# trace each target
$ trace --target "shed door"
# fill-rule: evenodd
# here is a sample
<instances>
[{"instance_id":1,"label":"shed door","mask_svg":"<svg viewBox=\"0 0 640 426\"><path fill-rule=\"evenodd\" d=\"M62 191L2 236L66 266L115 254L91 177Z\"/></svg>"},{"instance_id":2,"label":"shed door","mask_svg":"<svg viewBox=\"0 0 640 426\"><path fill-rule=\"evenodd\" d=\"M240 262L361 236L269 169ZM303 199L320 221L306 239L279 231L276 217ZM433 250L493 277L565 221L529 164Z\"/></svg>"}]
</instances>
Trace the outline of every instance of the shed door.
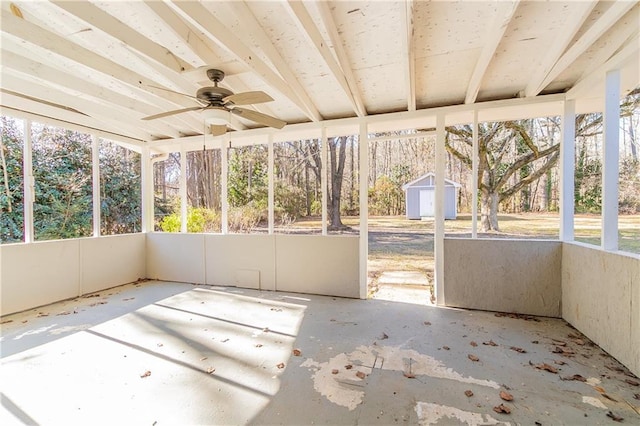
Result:
<instances>
[{"instance_id":1,"label":"shed door","mask_svg":"<svg viewBox=\"0 0 640 426\"><path fill-rule=\"evenodd\" d=\"M433 217L435 212L434 205L434 199L435 191L427 189L425 190L420 190L420 217Z\"/></svg>"}]
</instances>

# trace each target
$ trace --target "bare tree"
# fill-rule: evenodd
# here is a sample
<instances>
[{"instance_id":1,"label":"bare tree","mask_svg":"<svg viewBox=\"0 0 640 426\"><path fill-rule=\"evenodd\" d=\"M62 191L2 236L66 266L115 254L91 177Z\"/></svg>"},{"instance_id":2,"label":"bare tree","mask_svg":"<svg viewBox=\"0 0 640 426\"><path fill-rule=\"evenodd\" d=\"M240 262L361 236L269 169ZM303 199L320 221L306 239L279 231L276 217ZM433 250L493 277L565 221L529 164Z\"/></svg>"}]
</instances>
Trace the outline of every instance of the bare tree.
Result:
<instances>
[{"instance_id":1,"label":"bare tree","mask_svg":"<svg viewBox=\"0 0 640 426\"><path fill-rule=\"evenodd\" d=\"M330 224L329 227L330 230L341 230L347 228L341 221L341 205L342 185L343 181L346 156L346 151L347 137L342 136L332 138L328 140L330 173L330 186L328 189L328 203Z\"/></svg>"}]
</instances>

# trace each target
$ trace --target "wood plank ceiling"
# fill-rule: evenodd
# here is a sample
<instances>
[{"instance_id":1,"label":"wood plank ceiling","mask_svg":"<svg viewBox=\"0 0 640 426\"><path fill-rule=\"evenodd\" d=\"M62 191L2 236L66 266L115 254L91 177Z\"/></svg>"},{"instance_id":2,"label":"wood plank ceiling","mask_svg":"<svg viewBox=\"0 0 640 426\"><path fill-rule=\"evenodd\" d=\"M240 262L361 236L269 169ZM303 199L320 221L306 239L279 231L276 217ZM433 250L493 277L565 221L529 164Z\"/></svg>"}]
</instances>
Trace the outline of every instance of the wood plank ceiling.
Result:
<instances>
[{"instance_id":1,"label":"wood plank ceiling","mask_svg":"<svg viewBox=\"0 0 640 426\"><path fill-rule=\"evenodd\" d=\"M202 134L205 128L202 112L190 112L154 120L141 120L146 116L199 105L194 99L173 92L194 95L200 87L212 85L205 75L208 68L219 68L227 74L221 85L237 93L252 90L267 92L275 101L245 108L280 118L290 124L409 111L513 98L533 98L552 93L574 92L576 97L594 97L607 68L623 68L623 93L639 85L638 66L640 7L637 1L427 1L408 0L400 1L251 1L71 1L2 1L1 6L1 102L5 115L16 109L146 141ZM237 131L258 126L253 122L230 114L229 129Z\"/></svg>"}]
</instances>

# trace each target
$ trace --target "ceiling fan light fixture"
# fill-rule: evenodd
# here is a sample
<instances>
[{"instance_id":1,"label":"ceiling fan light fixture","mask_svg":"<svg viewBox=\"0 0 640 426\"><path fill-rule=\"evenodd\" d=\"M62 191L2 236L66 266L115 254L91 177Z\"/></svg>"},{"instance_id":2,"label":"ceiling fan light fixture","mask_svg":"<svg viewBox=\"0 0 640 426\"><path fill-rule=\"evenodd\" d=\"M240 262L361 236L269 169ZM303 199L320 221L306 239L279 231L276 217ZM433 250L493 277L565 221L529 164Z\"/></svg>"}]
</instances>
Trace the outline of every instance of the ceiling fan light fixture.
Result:
<instances>
[{"instance_id":1,"label":"ceiling fan light fixture","mask_svg":"<svg viewBox=\"0 0 640 426\"><path fill-rule=\"evenodd\" d=\"M228 111L223 109L213 108L206 109L201 113L204 119L206 124L211 125L226 125L229 121L230 116Z\"/></svg>"}]
</instances>

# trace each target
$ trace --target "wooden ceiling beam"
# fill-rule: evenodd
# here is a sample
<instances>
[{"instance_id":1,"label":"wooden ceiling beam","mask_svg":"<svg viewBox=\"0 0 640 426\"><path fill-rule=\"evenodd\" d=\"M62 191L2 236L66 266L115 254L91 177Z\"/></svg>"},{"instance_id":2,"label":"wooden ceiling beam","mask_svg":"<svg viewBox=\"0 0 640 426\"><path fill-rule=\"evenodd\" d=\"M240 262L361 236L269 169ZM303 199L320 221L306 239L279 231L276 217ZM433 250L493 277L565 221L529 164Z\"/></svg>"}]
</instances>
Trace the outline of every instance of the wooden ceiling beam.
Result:
<instances>
[{"instance_id":1,"label":"wooden ceiling beam","mask_svg":"<svg viewBox=\"0 0 640 426\"><path fill-rule=\"evenodd\" d=\"M416 81L415 60L414 37L414 17L415 5L414 0L405 0L405 22L404 20L405 32L404 46L406 53L405 72L407 99L407 107L408 111L415 111L417 107L416 103Z\"/></svg>"},{"instance_id":2,"label":"wooden ceiling beam","mask_svg":"<svg viewBox=\"0 0 640 426\"><path fill-rule=\"evenodd\" d=\"M254 70L259 77L266 83L286 97L313 121L319 121L323 119L319 114L311 114L311 105L305 105L298 97L291 88L289 84L278 75L231 31L201 4L197 2L177 2L172 4L187 18L198 24L206 33L209 37L236 57L250 68Z\"/></svg>"},{"instance_id":3,"label":"wooden ceiling beam","mask_svg":"<svg viewBox=\"0 0 640 426\"><path fill-rule=\"evenodd\" d=\"M519 0L514 1L496 2L497 9L495 18L490 26L490 30L487 36L483 47L472 73L467 90L465 100L465 104L472 104L476 101L482 81L491 61L492 60L508 26L519 4Z\"/></svg>"},{"instance_id":4,"label":"wooden ceiling beam","mask_svg":"<svg viewBox=\"0 0 640 426\"><path fill-rule=\"evenodd\" d=\"M17 93L36 100L40 100L53 104L61 104L101 121L117 123L132 137L139 138L147 138L152 135L159 136L181 137L182 135L171 127L161 122L141 122L134 118L130 118L130 111L126 108L101 102L100 100L79 94L62 87L58 87L49 84L49 81L35 81L31 76L22 74L18 71L1 66L3 80Z\"/></svg>"},{"instance_id":5,"label":"wooden ceiling beam","mask_svg":"<svg viewBox=\"0 0 640 426\"><path fill-rule=\"evenodd\" d=\"M360 93L355 88L351 89L341 65L336 60L313 20L309 14L304 4L300 1L289 0L285 3L288 5L288 10L301 31L314 46L322 58L341 88L343 92L351 104L354 111L360 118L366 115L362 101L357 99ZM347 63L345 67L350 67ZM354 87L355 81L353 81Z\"/></svg>"},{"instance_id":6,"label":"wooden ceiling beam","mask_svg":"<svg viewBox=\"0 0 640 426\"><path fill-rule=\"evenodd\" d=\"M351 63L344 47L342 38L340 36L336 25L330 10L328 2L321 1L314 3L320 13L320 17L333 45L339 64L356 105L356 112L359 117L366 116L367 112L362 99L352 68Z\"/></svg>"},{"instance_id":7,"label":"wooden ceiling beam","mask_svg":"<svg viewBox=\"0 0 640 426\"><path fill-rule=\"evenodd\" d=\"M554 38L542 60L535 69L529 82L524 91L526 97L535 96L541 92L544 87L540 87L552 68L573 39L575 35L583 25L595 6L599 0L590 0L576 5L577 10L569 16L567 20L563 22L561 31Z\"/></svg>"},{"instance_id":8,"label":"wooden ceiling beam","mask_svg":"<svg viewBox=\"0 0 640 426\"><path fill-rule=\"evenodd\" d=\"M164 23L169 31L172 31L177 38L196 56L201 59L204 68L217 67L227 74L224 81L224 85L236 93L241 92L248 91L247 87L237 80L230 79L231 75L219 55L214 52L209 45L202 39L206 36L194 26L185 21L171 8L164 3L156 0L147 0L145 3ZM275 115L265 104L251 106L256 110L269 115ZM232 2L233 5L237 4L245 6L244 2ZM194 69L191 73L198 72ZM202 69L201 74L206 74ZM249 15L252 19L254 15Z\"/></svg>"},{"instance_id":9,"label":"wooden ceiling beam","mask_svg":"<svg viewBox=\"0 0 640 426\"><path fill-rule=\"evenodd\" d=\"M138 55L151 60L153 68L165 78L173 83L178 90L190 93L196 89L194 85L179 77L180 72L194 68L191 65L181 59L168 49L147 38L108 13L89 2L71 1L52 1L55 5L108 35L121 42Z\"/></svg>"},{"instance_id":10,"label":"wooden ceiling beam","mask_svg":"<svg viewBox=\"0 0 640 426\"><path fill-rule=\"evenodd\" d=\"M320 121L322 118L317 108L306 91L300 83L290 67L282 57L277 49L244 1L228 2L228 7L240 18L244 29L243 34L245 37L251 35L253 39L258 45L264 55L273 65L285 81L290 85L293 92L307 109L306 115L313 121ZM246 38L242 41L246 44L250 43Z\"/></svg>"},{"instance_id":11,"label":"wooden ceiling beam","mask_svg":"<svg viewBox=\"0 0 640 426\"><path fill-rule=\"evenodd\" d=\"M92 117L58 108L54 106L41 103L24 97L18 96L0 89L2 93L2 105L0 105L0 114L21 119L27 119L44 124L62 127L72 130L83 132L92 133L99 137L117 142L137 152L140 152L140 146L147 141L135 138L122 134L121 128L116 126L110 127Z\"/></svg>"},{"instance_id":12,"label":"wooden ceiling beam","mask_svg":"<svg viewBox=\"0 0 640 426\"><path fill-rule=\"evenodd\" d=\"M141 114L148 115L154 114L157 110L153 106L110 90L59 70L42 63L6 50L2 47L1 54L3 59L2 66L16 71L25 76L52 83L64 89L69 94L79 98L90 97L95 104L110 108L115 107L125 112L130 110ZM154 124L154 128L159 132L172 137L181 137L182 135L172 127L159 122Z\"/></svg>"},{"instance_id":13,"label":"wooden ceiling beam","mask_svg":"<svg viewBox=\"0 0 640 426\"><path fill-rule=\"evenodd\" d=\"M12 71L2 67L2 72L3 84L12 88L12 91L20 95L25 96L35 101L44 101L44 103L62 105L71 108L94 118L99 122L103 122L113 126L119 123L121 130L131 137L144 140L152 140L152 132L144 129L138 125L137 120L129 120L125 118L123 112L115 109L109 108L103 105L98 105L90 100L82 99L52 87L54 86L40 84L33 81L26 80Z\"/></svg>"},{"instance_id":14,"label":"wooden ceiling beam","mask_svg":"<svg viewBox=\"0 0 640 426\"><path fill-rule=\"evenodd\" d=\"M613 3L591 27L557 60L551 69L540 83L535 88L531 87L529 93L534 96L541 92L547 86L559 75L565 70L581 55L589 48L607 31L633 7L639 4L633 1L618 1Z\"/></svg>"},{"instance_id":15,"label":"wooden ceiling beam","mask_svg":"<svg viewBox=\"0 0 640 426\"><path fill-rule=\"evenodd\" d=\"M593 86L604 80L604 77L607 72L624 66L632 61L637 65L640 58L640 47L638 44L638 38L639 34L637 29L624 46L613 56L590 73L584 76L566 93L567 99L575 99L584 93L592 89Z\"/></svg>"},{"instance_id":16,"label":"wooden ceiling beam","mask_svg":"<svg viewBox=\"0 0 640 426\"><path fill-rule=\"evenodd\" d=\"M154 81L106 58L90 50L76 44L56 34L46 30L30 22L3 12L0 16L0 25L4 33L13 37L20 46L27 51L32 48L42 49L105 75L107 79L114 78L127 85L147 94L152 94L156 101L166 102L183 107L193 106L193 103L182 96L152 87L161 85ZM8 37L3 40L3 44L11 41ZM194 130L201 126L198 124Z\"/></svg>"}]
</instances>

